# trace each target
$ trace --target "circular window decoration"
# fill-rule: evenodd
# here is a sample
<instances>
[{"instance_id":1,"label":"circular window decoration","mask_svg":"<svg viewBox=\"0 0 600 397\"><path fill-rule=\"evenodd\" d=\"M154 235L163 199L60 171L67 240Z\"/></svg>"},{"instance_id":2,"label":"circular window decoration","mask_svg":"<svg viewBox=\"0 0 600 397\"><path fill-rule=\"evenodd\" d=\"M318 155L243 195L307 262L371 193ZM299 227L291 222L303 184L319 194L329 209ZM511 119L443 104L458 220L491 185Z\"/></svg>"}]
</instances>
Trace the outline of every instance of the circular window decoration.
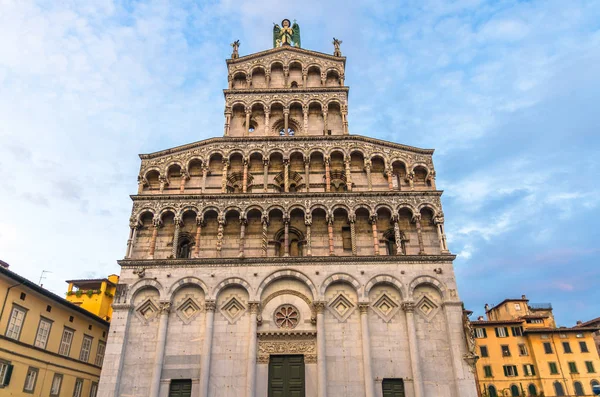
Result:
<instances>
[{"instance_id":1,"label":"circular window decoration","mask_svg":"<svg viewBox=\"0 0 600 397\"><path fill-rule=\"evenodd\" d=\"M287 329L292 329L296 327L299 322L300 315L298 310L294 306L287 304L281 306L275 311L274 318L277 327Z\"/></svg>"}]
</instances>

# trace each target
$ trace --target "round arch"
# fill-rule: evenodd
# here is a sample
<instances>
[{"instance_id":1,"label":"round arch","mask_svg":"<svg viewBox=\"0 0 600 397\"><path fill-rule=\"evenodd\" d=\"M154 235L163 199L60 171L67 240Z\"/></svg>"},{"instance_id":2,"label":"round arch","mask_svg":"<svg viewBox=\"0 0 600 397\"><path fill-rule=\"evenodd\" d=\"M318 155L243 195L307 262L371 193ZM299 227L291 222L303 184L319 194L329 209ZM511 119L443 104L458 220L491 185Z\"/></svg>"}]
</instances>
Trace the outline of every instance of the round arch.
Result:
<instances>
[{"instance_id":1,"label":"round arch","mask_svg":"<svg viewBox=\"0 0 600 397\"><path fill-rule=\"evenodd\" d=\"M280 279L285 278L293 278L302 281L311 291L313 301L318 295L317 290L313 282L304 274L295 270L289 269L287 270L280 270L273 273L268 276L262 281L257 290L255 296L255 301L260 301L262 293L267 286L273 282Z\"/></svg>"},{"instance_id":2,"label":"round arch","mask_svg":"<svg viewBox=\"0 0 600 397\"><path fill-rule=\"evenodd\" d=\"M419 276L414 279L409 285L408 292L408 297L412 298L414 294L414 290L421 285L427 285L431 286L437 290L440 294L443 300L447 299L446 298L446 289L443 283L433 277L429 276Z\"/></svg>"},{"instance_id":3,"label":"round arch","mask_svg":"<svg viewBox=\"0 0 600 397\"><path fill-rule=\"evenodd\" d=\"M348 274L344 273L335 273L326 278L321 285L320 292L320 299L324 300L326 289L332 284L337 282L341 282L346 283L352 286L355 290L358 296L360 296L360 283L352 276Z\"/></svg>"},{"instance_id":4,"label":"round arch","mask_svg":"<svg viewBox=\"0 0 600 397\"><path fill-rule=\"evenodd\" d=\"M407 295L404 287L398 279L393 276L386 274L378 275L372 278L365 284L363 296L364 300L368 299L369 294L372 288L380 284L390 285L394 287L400 294L401 300Z\"/></svg>"},{"instance_id":5,"label":"round arch","mask_svg":"<svg viewBox=\"0 0 600 397\"><path fill-rule=\"evenodd\" d=\"M241 278L236 277L232 277L221 281L218 285L214 287L210 295L210 300L216 300L222 290L230 286L239 286L245 289L249 297L252 296L252 288L248 282Z\"/></svg>"}]
</instances>

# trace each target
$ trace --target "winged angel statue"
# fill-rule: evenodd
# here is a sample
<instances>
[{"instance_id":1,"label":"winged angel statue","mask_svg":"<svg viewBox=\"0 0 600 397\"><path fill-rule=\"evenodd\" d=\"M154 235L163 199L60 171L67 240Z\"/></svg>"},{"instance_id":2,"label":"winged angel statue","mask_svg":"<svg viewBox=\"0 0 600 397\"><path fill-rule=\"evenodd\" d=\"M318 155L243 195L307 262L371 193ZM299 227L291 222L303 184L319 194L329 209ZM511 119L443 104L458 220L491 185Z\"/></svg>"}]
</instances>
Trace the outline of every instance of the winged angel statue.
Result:
<instances>
[{"instance_id":1,"label":"winged angel statue","mask_svg":"<svg viewBox=\"0 0 600 397\"><path fill-rule=\"evenodd\" d=\"M294 19L293 26L289 19L284 19L281 24L281 27L274 23L273 34L273 44L274 48L279 47L286 45L292 45L299 48L301 47L300 34L300 29L298 25Z\"/></svg>"}]
</instances>

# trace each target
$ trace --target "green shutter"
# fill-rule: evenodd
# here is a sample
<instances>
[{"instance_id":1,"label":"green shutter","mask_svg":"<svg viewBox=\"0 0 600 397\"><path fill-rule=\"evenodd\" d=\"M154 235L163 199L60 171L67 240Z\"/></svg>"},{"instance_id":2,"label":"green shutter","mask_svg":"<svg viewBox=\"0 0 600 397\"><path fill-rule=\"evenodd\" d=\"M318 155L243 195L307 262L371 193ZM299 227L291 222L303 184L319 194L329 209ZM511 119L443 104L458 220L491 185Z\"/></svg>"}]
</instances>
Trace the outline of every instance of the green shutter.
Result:
<instances>
[{"instance_id":1,"label":"green shutter","mask_svg":"<svg viewBox=\"0 0 600 397\"><path fill-rule=\"evenodd\" d=\"M9 364L7 367L5 375L3 384L1 385L5 386L9 385L11 378L13 370L14 365Z\"/></svg>"},{"instance_id":2,"label":"green shutter","mask_svg":"<svg viewBox=\"0 0 600 397\"><path fill-rule=\"evenodd\" d=\"M499 334L497 326L496 328L494 328L496 336L497 337L499 337Z\"/></svg>"},{"instance_id":3,"label":"green shutter","mask_svg":"<svg viewBox=\"0 0 600 397\"><path fill-rule=\"evenodd\" d=\"M505 377L509 376L508 375L508 368L507 366L503 366L504 374Z\"/></svg>"},{"instance_id":4,"label":"green shutter","mask_svg":"<svg viewBox=\"0 0 600 397\"><path fill-rule=\"evenodd\" d=\"M518 372L516 364L514 367L513 365L514 371L514 375L517 376L518 376Z\"/></svg>"}]
</instances>

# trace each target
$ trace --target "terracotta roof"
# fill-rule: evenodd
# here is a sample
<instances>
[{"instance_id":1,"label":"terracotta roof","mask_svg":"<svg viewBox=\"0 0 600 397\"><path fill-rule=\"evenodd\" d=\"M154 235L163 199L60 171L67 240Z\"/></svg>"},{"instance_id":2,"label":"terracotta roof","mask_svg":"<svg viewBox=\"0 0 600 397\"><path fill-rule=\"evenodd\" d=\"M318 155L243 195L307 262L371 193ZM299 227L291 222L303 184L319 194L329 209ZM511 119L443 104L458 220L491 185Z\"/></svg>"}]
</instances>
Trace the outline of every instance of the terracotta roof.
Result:
<instances>
[{"instance_id":1,"label":"terracotta roof","mask_svg":"<svg viewBox=\"0 0 600 397\"><path fill-rule=\"evenodd\" d=\"M521 302L523 301L527 302L530 300L528 299L518 298L512 299L513 298L508 298L506 299L505 299L501 302L495 305L492 305L486 312L486 313L508 302L517 301Z\"/></svg>"},{"instance_id":2,"label":"terracotta roof","mask_svg":"<svg viewBox=\"0 0 600 397\"><path fill-rule=\"evenodd\" d=\"M484 320L482 321L471 321L472 326L473 325L494 325L513 324L520 324L524 321L520 320Z\"/></svg>"},{"instance_id":3,"label":"terracotta roof","mask_svg":"<svg viewBox=\"0 0 600 397\"><path fill-rule=\"evenodd\" d=\"M107 327L108 327L110 323L86 310L68 301L62 297L53 293L50 291L15 273L5 268L0 266L0 273L16 281L15 286L22 285L56 302L97 322Z\"/></svg>"},{"instance_id":4,"label":"terracotta roof","mask_svg":"<svg viewBox=\"0 0 600 397\"><path fill-rule=\"evenodd\" d=\"M578 332L585 331L594 332L600 329L600 327L573 327L571 328L529 328L524 330L524 332L529 333L557 333Z\"/></svg>"},{"instance_id":5,"label":"terracotta roof","mask_svg":"<svg viewBox=\"0 0 600 397\"><path fill-rule=\"evenodd\" d=\"M549 316L547 315L524 315L526 316L522 316L519 318L526 319L532 319L549 318Z\"/></svg>"},{"instance_id":6,"label":"terracotta roof","mask_svg":"<svg viewBox=\"0 0 600 397\"><path fill-rule=\"evenodd\" d=\"M116 285L106 278L102 278L98 279L83 279L67 280L64 282L76 284L81 283L90 283L97 282L101 283L102 282L106 282L111 285L113 286L117 286Z\"/></svg>"},{"instance_id":7,"label":"terracotta roof","mask_svg":"<svg viewBox=\"0 0 600 397\"><path fill-rule=\"evenodd\" d=\"M584 322L575 326L576 327L586 327L596 323L600 323L600 317L597 317L597 318L590 320L586 322Z\"/></svg>"}]
</instances>

